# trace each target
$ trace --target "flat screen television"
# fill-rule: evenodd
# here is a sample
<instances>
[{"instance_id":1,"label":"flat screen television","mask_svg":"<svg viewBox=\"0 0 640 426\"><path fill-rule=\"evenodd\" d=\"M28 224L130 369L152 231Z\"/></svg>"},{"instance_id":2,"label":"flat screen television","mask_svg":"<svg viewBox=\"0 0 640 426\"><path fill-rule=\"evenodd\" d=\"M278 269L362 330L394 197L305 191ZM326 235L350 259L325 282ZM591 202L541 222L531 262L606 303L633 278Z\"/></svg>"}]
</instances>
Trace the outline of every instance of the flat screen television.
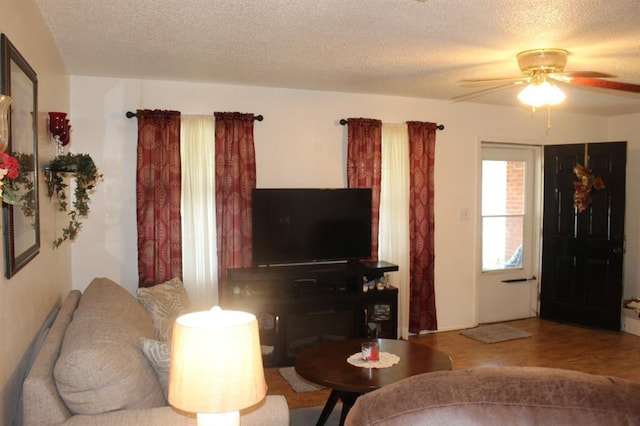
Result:
<instances>
[{"instance_id":1,"label":"flat screen television","mask_svg":"<svg viewBox=\"0 0 640 426\"><path fill-rule=\"evenodd\" d=\"M253 262L254 266L354 260L371 258L371 218L372 194L371 189L254 189L252 196L252 224Z\"/></svg>"}]
</instances>

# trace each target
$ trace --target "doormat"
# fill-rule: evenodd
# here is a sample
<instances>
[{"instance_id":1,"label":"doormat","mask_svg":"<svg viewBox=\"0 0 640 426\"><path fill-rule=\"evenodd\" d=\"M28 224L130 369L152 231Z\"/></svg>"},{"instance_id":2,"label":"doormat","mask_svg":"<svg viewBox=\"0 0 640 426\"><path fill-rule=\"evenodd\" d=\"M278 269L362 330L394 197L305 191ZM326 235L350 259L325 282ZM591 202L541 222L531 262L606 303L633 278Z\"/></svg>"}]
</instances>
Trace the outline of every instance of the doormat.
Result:
<instances>
[{"instance_id":1,"label":"doormat","mask_svg":"<svg viewBox=\"0 0 640 426\"><path fill-rule=\"evenodd\" d=\"M485 343L495 343L512 340L529 337L531 336L529 333L504 324L491 324L461 331L460 334L478 341Z\"/></svg>"},{"instance_id":2,"label":"doormat","mask_svg":"<svg viewBox=\"0 0 640 426\"><path fill-rule=\"evenodd\" d=\"M308 392L324 389L324 387L313 383L308 381L297 374L294 367L287 367L278 369L280 374L297 393Z\"/></svg>"}]
</instances>

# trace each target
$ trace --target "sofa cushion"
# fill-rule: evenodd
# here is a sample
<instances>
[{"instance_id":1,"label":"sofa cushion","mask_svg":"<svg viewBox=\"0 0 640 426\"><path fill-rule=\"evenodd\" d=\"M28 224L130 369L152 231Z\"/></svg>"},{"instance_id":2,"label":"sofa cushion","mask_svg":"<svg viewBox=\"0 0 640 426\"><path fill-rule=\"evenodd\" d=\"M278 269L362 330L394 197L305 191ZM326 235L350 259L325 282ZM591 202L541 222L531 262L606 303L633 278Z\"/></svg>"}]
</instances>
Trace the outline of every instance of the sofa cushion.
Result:
<instances>
[{"instance_id":1,"label":"sofa cushion","mask_svg":"<svg viewBox=\"0 0 640 426\"><path fill-rule=\"evenodd\" d=\"M176 318L190 311L190 302L187 294L182 282L179 278L174 278L170 280L152 287L140 288L136 291L139 302L143 305L154 324L157 340L170 344L174 323Z\"/></svg>"},{"instance_id":2,"label":"sofa cushion","mask_svg":"<svg viewBox=\"0 0 640 426\"><path fill-rule=\"evenodd\" d=\"M143 352L149 361L157 377L166 398L168 398L168 386L170 363L170 346L166 343L142 337L140 339L140 346Z\"/></svg>"},{"instance_id":3,"label":"sofa cushion","mask_svg":"<svg viewBox=\"0 0 640 426\"><path fill-rule=\"evenodd\" d=\"M197 426L196 413L182 412L170 406L150 409L128 410L106 413L99 416L81 415L74 416L64 422L64 426L114 426L135 425L144 426L148 425L157 426ZM256 405L240 410L240 426L290 426L289 408L285 397L281 395L269 395Z\"/></svg>"},{"instance_id":4,"label":"sofa cushion","mask_svg":"<svg viewBox=\"0 0 640 426\"><path fill-rule=\"evenodd\" d=\"M153 369L138 346L140 337L154 338L154 327L143 307L121 286L105 278L95 278L84 292L71 322L67 329L58 360L54 369L54 376L60 396L73 414L94 414L123 409L150 408L165 405L166 401Z\"/></svg>"}]
</instances>

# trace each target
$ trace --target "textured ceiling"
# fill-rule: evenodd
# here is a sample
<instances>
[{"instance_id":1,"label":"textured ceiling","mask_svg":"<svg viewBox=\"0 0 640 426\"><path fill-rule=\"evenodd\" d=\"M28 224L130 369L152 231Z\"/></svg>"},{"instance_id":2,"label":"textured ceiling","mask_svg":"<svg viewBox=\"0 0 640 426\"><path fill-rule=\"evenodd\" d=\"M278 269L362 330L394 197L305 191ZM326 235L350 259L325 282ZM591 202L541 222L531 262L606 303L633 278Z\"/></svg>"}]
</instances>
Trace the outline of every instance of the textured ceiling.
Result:
<instances>
[{"instance_id":1,"label":"textured ceiling","mask_svg":"<svg viewBox=\"0 0 640 426\"><path fill-rule=\"evenodd\" d=\"M35 0L53 35L69 73L77 75L208 82L395 95L449 100L472 90L459 85L459 79L520 76L515 56L521 50L554 47L570 50L567 71L598 71L617 75L616 81L640 84L640 0L316 0ZM640 94L631 95L620 92L562 86L568 99L555 109L604 115L615 115L640 112ZM469 101L505 105L518 105L516 95L519 88L509 89L475 98Z\"/></svg>"}]
</instances>

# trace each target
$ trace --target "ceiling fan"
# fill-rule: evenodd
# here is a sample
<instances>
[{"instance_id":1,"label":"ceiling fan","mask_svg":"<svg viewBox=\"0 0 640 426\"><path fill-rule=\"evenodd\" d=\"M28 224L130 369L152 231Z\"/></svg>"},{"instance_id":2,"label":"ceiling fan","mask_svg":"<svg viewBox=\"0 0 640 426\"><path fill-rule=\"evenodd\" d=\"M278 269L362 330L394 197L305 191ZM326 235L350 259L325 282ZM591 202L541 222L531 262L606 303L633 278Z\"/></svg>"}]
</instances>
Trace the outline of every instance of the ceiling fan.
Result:
<instances>
[{"instance_id":1,"label":"ceiling fan","mask_svg":"<svg viewBox=\"0 0 640 426\"><path fill-rule=\"evenodd\" d=\"M616 76L602 72L588 71L564 72L569 52L563 49L554 48L526 50L517 54L517 61L523 76L518 77L466 79L459 81L465 87L476 87L486 85L493 85L488 88L479 90L452 98L457 101L465 100L517 85L528 84L518 97L522 102L535 108L545 105L554 105L564 100L565 94L554 84L558 82L578 86L585 86L629 92L640 93L640 85L606 80L603 78L615 78Z\"/></svg>"}]
</instances>

